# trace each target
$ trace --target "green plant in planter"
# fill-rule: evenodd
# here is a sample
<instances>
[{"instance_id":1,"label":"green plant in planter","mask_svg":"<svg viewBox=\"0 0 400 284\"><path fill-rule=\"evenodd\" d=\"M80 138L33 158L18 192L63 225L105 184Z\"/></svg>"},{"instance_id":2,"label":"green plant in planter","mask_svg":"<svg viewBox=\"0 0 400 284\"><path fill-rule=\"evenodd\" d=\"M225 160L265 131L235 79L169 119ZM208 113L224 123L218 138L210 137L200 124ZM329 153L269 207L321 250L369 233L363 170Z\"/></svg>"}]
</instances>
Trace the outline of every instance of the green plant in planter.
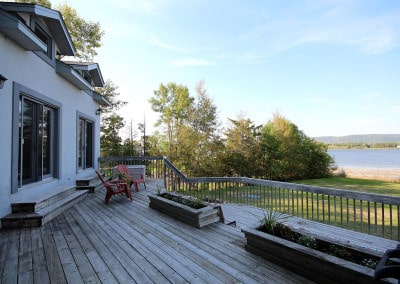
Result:
<instances>
[{"instance_id":1,"label":"green plant in planter","mask_svg":"<svg viewBox=\"0 0 400 284\"><path fill-rule=\"evenodd\" d=\"M179 195L175 195L167 193L167 192L164 194L161 193L162 190L160 190L160 194L157 194L165 198L178 203L189 206L190 207L195 209L199 209L205 207L201 199L192 197L183 197ZM158 188L157 191L158 193Z\"/></svg>"},{"instance_id":2,"label":"green plant in planter","mask_svg":"<svg viewBox=\"0 0 400 284\"><path fill-rule=\"evenodd\" d=\"M259 218L260 224L263 228L264 226L265 231L270 234L275 234L276 229L278 225L279 224L283 224L287 221L286 220L288 217L281 213L276 211L268 210L267 213L263 210L263 215L264 215L260 220Z\"/></svg>"},{"instance_id":3,"label":"green plant in planter","mask_svg":"<svg viewBox=\"0 0 400 284\"><path fill-rule=\"evenodd\" d=\"M161 195L161 188L157 183L157 195Z\"/></svg>"},{"instance_id":4,"label":"green plant in planter","mask_svg":"<svg viewBox=\"0 0 400 284\"><path fill-rule=\"evenodd\" d=\"M344 247L333 245L335 244L331 244L328 248L326 252L328 252L327 253L340 258L345 258L347 256L348 252Z\"/></svg>"},{"instance_id":5,"label":"green plant in planter","mask_svg":"<svg viewBox=\"0 0 400 284\"><path fill-rule=\"evenodd\" d=\"M202 200L198 198L193 198L195 199L191 200L191 202L189 206L190 206L195 209L199 209L203 207L204 207Z\"/></svg>"},{"instance_id":6,"label":"green plant in planter","mask_svg":"<svg viewBox=\"0 0 400 284\"><path fill-rule=\"evenodd\" d=\"M314 249L318 248L317 247L317 241L315 237L310 235L300 235L297 241L297 243L301 244L301 245Z\"/></svg>"},{"instance_id":7,"label":"green plant in planter","mask_svg":"<svg viewBox=\"0 0 400 284\"><path fill-rule=\"evenodd\" d=\"M375 269L378 263L379 262L370 258L367 259L363 259L362 264L363 265L369 268L374 269Z\"/></svg>"}]
</instances>

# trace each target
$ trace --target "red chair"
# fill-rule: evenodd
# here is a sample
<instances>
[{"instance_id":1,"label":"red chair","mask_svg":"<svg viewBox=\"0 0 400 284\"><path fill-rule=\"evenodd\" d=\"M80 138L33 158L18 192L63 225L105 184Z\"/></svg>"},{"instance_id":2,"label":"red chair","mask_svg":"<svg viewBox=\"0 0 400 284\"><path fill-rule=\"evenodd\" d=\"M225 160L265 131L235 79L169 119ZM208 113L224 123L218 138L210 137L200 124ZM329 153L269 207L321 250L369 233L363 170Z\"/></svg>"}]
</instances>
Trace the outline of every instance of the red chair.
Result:
<instances>
[{"instance_id":1,"label":"red chair","mask_svg":"<svg viewBox=\"0 0 400 284\"><path fill-rule=\"evenodd\" d=\"M138 186L138 184L143 183L146 190L145 180L143 174L137 174L131 175L130 176L128 167L125 165L121 164L116 167L116 170L120 173L125 175L130 178L130 183L129 187L131 187L133 183L135 187L135 191L137 192L139 191Z\"/></svg>"},{"instance_id":2,"label":"red chair","mask_svg":"<svg viewBox=\"0 0 400 284\"><path fill-rule=\"evenodd\" d=\"M113 180L106 182L98 171L96 171L97 176L98 176L106 190L105 204L106 203L107 205L109 201L112 196L125 193L132 203L132 198L130 189L128 188L126 183L124 181L120 180Z\"/></svg>"}]
</instances>

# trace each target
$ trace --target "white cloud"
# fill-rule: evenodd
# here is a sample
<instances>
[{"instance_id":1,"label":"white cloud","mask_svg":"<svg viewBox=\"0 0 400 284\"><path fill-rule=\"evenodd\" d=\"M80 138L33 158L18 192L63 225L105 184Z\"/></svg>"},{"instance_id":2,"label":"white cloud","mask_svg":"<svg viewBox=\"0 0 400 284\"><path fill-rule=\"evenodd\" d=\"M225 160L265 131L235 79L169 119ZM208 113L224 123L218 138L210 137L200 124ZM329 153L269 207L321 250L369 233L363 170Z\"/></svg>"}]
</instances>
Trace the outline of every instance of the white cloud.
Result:
<instances>
[{"instance_id":1,"label":"white cloud","mask_svg":"<svg viewBox=\"0 0 400 284\"><path fill-rule=\"evenodd\" d=\"M238 37L239 41L245 46L249 43L258 45L258 49L254 49L252 53L265 57L293 48L306 44L323 43L335 44L356 47L362 52L369 55L383 53L400 47L400 23L399 10L379 14L366 16L358 14L358 10L365 8L362 3L355 5L345 2L327 2L316 7L306 6L287 10L274 16L270 16L262 19L260 24L256 25L246 33Z\"/></svg>"}]
</instances>

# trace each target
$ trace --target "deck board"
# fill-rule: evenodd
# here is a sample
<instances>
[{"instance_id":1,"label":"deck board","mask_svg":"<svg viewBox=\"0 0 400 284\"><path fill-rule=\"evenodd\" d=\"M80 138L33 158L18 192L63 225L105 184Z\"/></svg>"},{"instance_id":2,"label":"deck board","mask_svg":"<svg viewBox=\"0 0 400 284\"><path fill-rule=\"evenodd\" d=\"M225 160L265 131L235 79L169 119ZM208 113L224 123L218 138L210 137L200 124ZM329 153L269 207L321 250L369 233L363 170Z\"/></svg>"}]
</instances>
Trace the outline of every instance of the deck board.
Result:
<instances>
[{"instance_id":1,"label":"deck board","mask_svg":"<svg viewBox=\"0 0 400 284\"><path fill-rule=\"evenodd\" d=\"M108 205L104 204L105 191L99 190L40 228L4 230L0 231L0 283L118 283L310 283L312 282L248 252L244 249L245 241L244 235L240 230L240 226L235 227L220 223L212 224L201 229L197 229L150 208L147 194L156 191L155 181L146 181L147 189L133 192L133 203L122 195L112 197ZM224 215L230 219L237 219L238 224L249 222L247 218L255 218L249 213L234 212L237 208L230 210L228 205L224 205Z\"/></svg>"},{"instance_id":2,"label":"deck board","mask_svg":"<svg viewBox=\"0 0 400 284\"><path fill-rule=\"evenodd\" d=\"M18 264L19 244L20 230L12 230L9 235L8 245L5 253L3 269L2 279L2 283L17 283L18 279Z\"/></svg>"},{"instance_id":3,"label":"deck board","mask_svg":"<svg viewBox=\"0 0 400 284\"><path fill-rule=\"evenodd\" d=\"M58 254L62 256L60 259L63 269L65 273L66 279L68 283L83 283L83 280L80 274L69 247L66 239L58 222L58 220L54 220L54 222L51 222L50 225L57 250Z\"/></svg>"},{"instance_id":4,"label":"deck board","mask_svg":"<svg viewBox=\"0 0 400 284\"><path fill-rule=\"evenodd\" d=\"M21 283L29 283L33 279L33 275L32 252L32 243L31 232L30 228L25 228L21 230L20 239L18 258L19 261L18 266L18 278Z\"/></svg>"}]
</instances>

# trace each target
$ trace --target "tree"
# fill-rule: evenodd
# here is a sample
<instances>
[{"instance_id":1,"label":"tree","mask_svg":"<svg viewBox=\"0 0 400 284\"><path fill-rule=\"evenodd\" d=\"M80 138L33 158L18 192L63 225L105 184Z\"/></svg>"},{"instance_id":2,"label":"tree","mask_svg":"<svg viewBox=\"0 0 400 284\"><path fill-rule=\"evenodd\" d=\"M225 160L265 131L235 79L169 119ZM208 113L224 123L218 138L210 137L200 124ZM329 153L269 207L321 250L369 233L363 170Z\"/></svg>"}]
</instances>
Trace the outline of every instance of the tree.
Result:
<instances>
[{"instance_id":1,"label":"tree","mask_svg":"<svg viewBox=\"0 0 400 284\"><path fill-rule=\"evenodd\" d=\"M63 17L68 30L70 34L76 50L75 58L76 57L85 61L92 61L97 54L96 48L101 47L101 39L105 32L101 30L100 23L96 23L85 20L79 16L76 10L64 3L55 8L60 11Z\"/></svg>"},{"instance_id":2,"label":"tree","mask_svg":"<svg viewBox=\"0 0 400 284\"><path fill-rule=\"evenodd\" d=\"M107 80L102 88L98 87L95 90L103 96L110 104L110 106L102 108L101 121L100 132L101 130L100 138L101 154L107 156L119 156L123 154L121 149L122 147L122 139L120 136L120 131L124 125L123 118L116 113L121 107L127 104L127 102L119 100L118 97L120 95L117 91L118 87L114 85L111 80ZM129 149L133 147L132 143L128 143L124 148L125 155Z\"/></svg>"},{"instance_id":3,"label":"tree","mask_svg":"<svg viewBox=\"0 0 400 284\"><path fill-rule=\"evenodd\" d=\"M149 147L147 139L149 137L146 134L146 123L145 116L143 122L144 123L139 123L138 126L139 131L143 134L141 138L142 138L142 147L143 151L142 152L143 156L147 156L148 154L148 149Z\"/></svg>"},{"instance_id":4,"label":"tree","mask_svg":"<svg viewBox=\"0 0 400 284\"><path fill-rule=\"evenodd\" d=\"M259 139L258 140L260 126L256 126L249 118L245 118L241 113L236 120L232 119L229 119L231 126L225 133L226 139L226 150L224 159L224 163L226 166L226 173L230 175L239 176L258 177L259 173L257 169L258 160L260 152Z\"/></svg>"},{"instance_id":5,"label":"tree","mask_svg":"<svg viewBox=\"0 0 400 284\"><path fill-rule=\"evenodd\" d=\"M152 135L147 136L146 143L146 149L147 155L152 156L164 156L167 154L168 150L168 142L165 135L161 134L159 131L155 131Z\"/></svg>"},{"instance_id":6,"label":"tree","mask_svg":"<svg viewBox=\"0 0 400 284\"><path fill-rule=\"evenodd\" d=\"M108 116L103 119L104 123L101 125L100 129L102 134L101 135L100 144L101 148L102 156L114 156L116 157L121 155L122 145L122 139L119 134L120 131L124 126L123 118L117 115L113 114Z\"/></svg>"},{"instance_id":7,"label":"tree","mask_svg":"<svg viewBox=\"0 0 400 284\"><path fill-rule=\"evenodd\" d=\"M219 123L217 115L217 108L214 104L213 100L208 96L204 81L199 81L196 87L196 96L193 105L190 109L190 113L188 120L187 134L183 135L181 141L186 142L189 153L190 160L187 160L187 168L191 168L191 174L194 176L208 176L222 173L221 172L221 164L218 160L218 153L223 151L224 146L218 133L218 129Z\"/></svg>"},{"instance_id":8,"label":"tree","mask_svg":"<svg viewBox=\"0 0 400 284\"><path fill-rule=\"evenodd\" d=\"M95 90L96 91L102 95L110 104L110 106L104 107L102 109L102 113L105 114L115 113L117 111L122 107L126 105L128 103L125 101L119 100L118 97L121 94L117 92L118 87L110 80L109 79L105 82L103 87L96 87Z\"/></svg>"},{"instance_id":9,"label":"tree","mask_svg":"<svg viewBox=\"0 0 400 284\"><path fill-rule=\"evenodd\" d=\"M155 126L166 125L166 130L168 142L168 157L172 160L176 159L178 147L177 141L181 127L186 119L188 118L190 108L193 102L193 98L189 94L188 87L174 83L168 83L166 86L160 83L159 89L154 91L154 96L148 101L151 103L151 107L153 111L160 113L160 117Z\"/></svg>"},{"instance_id":10,"label":"tree","mask_svg":"<svg viewBox=\"0 0 400 284\"><path fill-rule=\"evenodd\" d=\"M99 22L93 22L87 21L83 18L79 16L76 10L64 3L54 8L61 12L63 18L67 28L71 36L71 38L76 50L75 57L80 59L84 61L92 61L97 54L96 48L101 47L101 40L104 34L104 31L102 31ZM15 2L24 3L38 4L48 8L52 8L51 1L47 0L18 0Z\"/></svg>"},{"instance_id":11,"label":"tree","mask_svg":"<svg viewBox=\"0 0 400 284\"><path fill-rule=\"evenodd\" d=\"M325 177L329 175L329 169L332 159L327 152L327 147L306 136L303 132L299 130L297 126L279 114L274 114L273 119L266 124L261 130L261 140L263 157L269 161L269 165L266 169L265 176L271 179L280 180L289 180L310 178Z\"/></svg>"}]
</instances>

